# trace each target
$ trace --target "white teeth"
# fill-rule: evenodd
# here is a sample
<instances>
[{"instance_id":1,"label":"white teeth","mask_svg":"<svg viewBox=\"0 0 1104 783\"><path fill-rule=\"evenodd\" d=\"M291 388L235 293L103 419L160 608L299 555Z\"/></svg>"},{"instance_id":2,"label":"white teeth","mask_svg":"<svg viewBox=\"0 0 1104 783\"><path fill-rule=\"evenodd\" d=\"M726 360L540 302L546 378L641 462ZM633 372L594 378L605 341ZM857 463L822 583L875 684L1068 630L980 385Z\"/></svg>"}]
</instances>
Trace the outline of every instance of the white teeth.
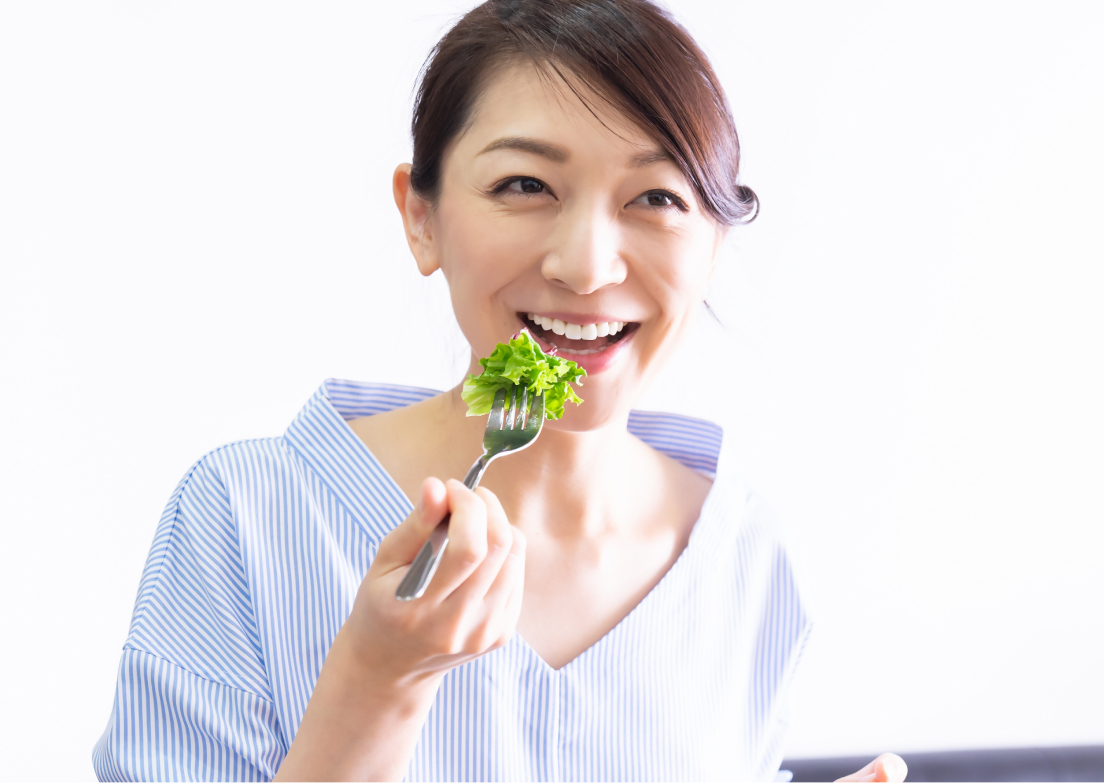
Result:
<instances>
[{"instance_id":1,"label":"white teeth","mask_svg":"<svg viewBox=\"0 0 1104 783\"><path fill-rule=\"evenodd\" d=\"M534 313L528 313L527 318L533 323L558 335L565 335L568 339L577 340L593 340L600 337L613 336L624 330L626 323L617 321L583 325L571 323Z\"/></svg>"}]
</instances>

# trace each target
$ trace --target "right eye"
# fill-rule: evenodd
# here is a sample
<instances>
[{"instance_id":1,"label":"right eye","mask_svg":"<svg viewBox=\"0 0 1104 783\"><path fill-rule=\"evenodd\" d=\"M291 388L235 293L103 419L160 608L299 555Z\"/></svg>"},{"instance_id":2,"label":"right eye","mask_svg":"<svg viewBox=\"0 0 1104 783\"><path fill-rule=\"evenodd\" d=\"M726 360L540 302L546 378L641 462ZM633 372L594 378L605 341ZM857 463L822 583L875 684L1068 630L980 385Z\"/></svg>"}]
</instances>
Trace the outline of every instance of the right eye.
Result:
<instances>
[{"instance_id":1,"label":"right eye","mask_svg":"<svg viewBox=\"0 0 1104 783\"><path fill-rule=\"evenodd\" d=\"M534 178L528 177L516 177L503 182L495 192L500 193L507 192L530 195L538 194L546 192L547 188L542 182Z\"/></svg>"}]
</instances>

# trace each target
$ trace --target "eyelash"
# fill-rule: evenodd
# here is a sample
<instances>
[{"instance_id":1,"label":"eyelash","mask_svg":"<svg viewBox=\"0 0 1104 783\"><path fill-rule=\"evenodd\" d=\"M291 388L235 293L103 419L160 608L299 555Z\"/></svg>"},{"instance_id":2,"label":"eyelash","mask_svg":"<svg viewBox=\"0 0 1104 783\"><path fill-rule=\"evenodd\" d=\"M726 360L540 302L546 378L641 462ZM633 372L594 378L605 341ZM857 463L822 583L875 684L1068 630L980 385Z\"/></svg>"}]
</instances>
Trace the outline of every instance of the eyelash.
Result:
<instances>
[{"instance_id":1,"label":"eyelash","mask_svg":"<svg viewBox=\"0 0 1104 783\"><path fill-rule=\"evenodd\" d=\"M513 176L502 180L493 187L490 192L493 195L500 195L513 183L524 181L531 181L539 183L546 192L551 192L547 185L535 177L523 176ZM531 196L540 194L534 193L526 193L522 192L515 195Z\"/></svg>"},{"instance_id":2,"label":"eyelash","mask_svg":"<svg viewBox=\"0 0 1104 783\"><path fill-rule=\"evenodd\" d=\"M671 200L672 204L654 207L657 209L664 210L672 208L684 213L690 211L684 199L669 190L661 189L653 189L641 194L638 198L644 197L655 194L663 196ZM522 181L532 181L540 184L545 192L551 193L551 189L547 185L537 178L528 176L513 176L500 181L489 191L491 195L502 195L511 184ZM514 195L532 196L539 195L539 193L527 193L521 192Z\"/></svg>"},{"instance_id":3,"label":"eyelash","mask_svg":"<svg viewBox=\"0 0 1104 783\"><path fill-rule=\"evenodd\" d=\"M676 194L670 191L661 189L654 189L640 195L642 197L653 195L661 195L671 200L672 204L655 207L659 209L666 209L673 208L684 213L690 211L685 201Z\"/></svg>"}]
</instances>

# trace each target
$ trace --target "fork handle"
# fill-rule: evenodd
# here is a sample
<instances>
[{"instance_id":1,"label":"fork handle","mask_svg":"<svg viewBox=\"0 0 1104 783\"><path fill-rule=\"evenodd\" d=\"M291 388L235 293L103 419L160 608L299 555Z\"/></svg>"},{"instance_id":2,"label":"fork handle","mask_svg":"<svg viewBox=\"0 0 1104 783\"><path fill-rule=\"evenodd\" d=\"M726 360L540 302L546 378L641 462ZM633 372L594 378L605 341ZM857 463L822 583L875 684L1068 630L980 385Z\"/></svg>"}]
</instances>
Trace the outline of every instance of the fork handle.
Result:
<instances>
[{"instance_id":1,"label":"fork handle","mask_svg":"<svg viewBox=\"0 0 1104 783\"><path fill-rule=\"evenodd\" d=\"M439 564L448 542L448 525L452 513L447 513L430 535L397 588L396 600L412 600L422 596ZM474 490L479 483L490 461L485 453L470 468L463 482L468 489Z\"/></svg>"}]
</instances>

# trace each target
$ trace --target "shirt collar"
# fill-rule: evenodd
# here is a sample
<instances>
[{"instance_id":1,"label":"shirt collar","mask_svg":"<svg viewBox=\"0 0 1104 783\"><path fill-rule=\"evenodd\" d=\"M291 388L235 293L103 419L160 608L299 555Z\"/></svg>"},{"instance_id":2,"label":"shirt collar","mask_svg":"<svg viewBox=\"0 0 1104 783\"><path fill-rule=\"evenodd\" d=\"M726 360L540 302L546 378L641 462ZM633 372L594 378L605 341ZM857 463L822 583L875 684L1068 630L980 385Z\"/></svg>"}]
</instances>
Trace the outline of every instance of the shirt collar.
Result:
<instances>
[{"instance_id":1,"label":"shirt collar","mask_svg":"<svg viewBox=\"0 0 1104 783\"><path fill-rule=\"evenodd\" d=\"M327 487L353 518L362 523L374 538L382 538L411 513L414 506L346 422L352 419L407 405L438 393L431 390L379 384L369 384L331 379L326 380L301 410L285 432L285 440L299 453L310 469Z\"/></svg>"},{"instance_id":2,"label":"shirt collar","mask_svg":"<svg viewBox=\"0 0 1104 783\"><path fill-rule=\"evenodd\" d=\"M327 379L301 410L285 432L285 438L355 519L362 521L373 535L382 538L414 510L411 502L346 422L354 419L403 407L431 397L441 392L425 388L334 379ZM723 434L722 428L711 422L677 414L632 410L628 418L627 430L650 446L689 467L712 476L717 473Z\"/></svg>"}]
</instances>

